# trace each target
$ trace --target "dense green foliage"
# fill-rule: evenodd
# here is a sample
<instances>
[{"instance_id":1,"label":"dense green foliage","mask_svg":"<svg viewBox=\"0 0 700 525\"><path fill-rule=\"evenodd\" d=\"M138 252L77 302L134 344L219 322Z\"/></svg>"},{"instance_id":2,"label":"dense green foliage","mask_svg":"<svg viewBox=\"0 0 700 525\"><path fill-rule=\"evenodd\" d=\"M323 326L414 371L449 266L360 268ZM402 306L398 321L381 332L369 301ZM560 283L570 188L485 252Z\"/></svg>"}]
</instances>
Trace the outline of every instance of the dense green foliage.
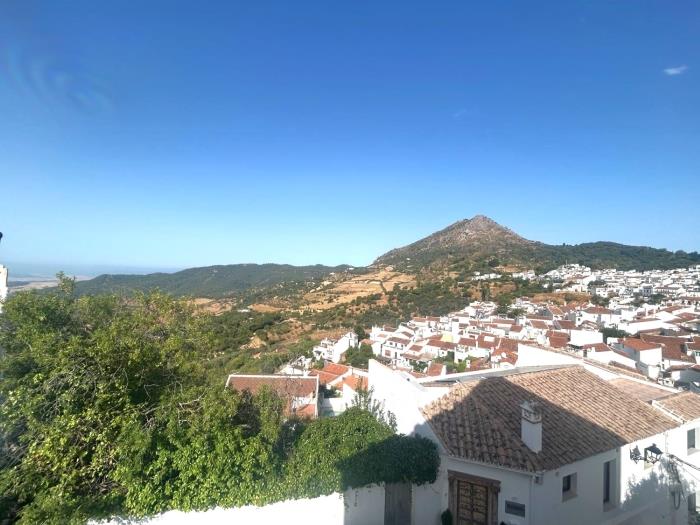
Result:
<instances>
[{"instance_id":1,"label":"dense green foliage","mask_svg":"<svg viewBox=\"0 0 700 525\"><path fill-rule=\"evenodd\" d=\"M604 342L607 344L608 338L624 338L629 336L630 334L623 330L616 328L610 327L606 327L601 330L603 337Z\"/></svg>"},{"instance_id":2,"label":"dense green foliage","mask_svg":"<svg viewBox=\"0 0 700 525\"><path fill-rule=\"evenodd\" d=\"M336 418L318 420L304 430L285 468L286 491L296 497L312 497L327 493L329 487L334 491L383 482L397 482L404 481L418 484L435 482L439 459L436 444L424 438L395 435L389 425L377 420L371 413L355 406Z\"/></svg>"},{"instance_id":3,"label":"dense green foliage","mask_svg":"<svg viewBox=\"0 0 700 525\"><path fill-rule=\"evenodd\" d=\"M321 279L332 272L341 272L347 269L347 266L330 267L321 265L305 266L298 266L274 264L232 264L187 269L173 273L158 273L143 275L101 275L92 280L77 282L76 287L77 294L114 293L131 293L135 291L149 291L157 289L174 295L219 298L256 288L272 287L286 283L305 282Z\"/></svg>"},{"instance_id":4,"label":"dense green foliage","mask_svg":"<svg viewBox=\"0 0 700 525\"><path fill-rule=\"evenodd\" d=\"M345 364L359 368L367 369L369 360L374 357L371 345L363 344L356 348L349 348L345 354Z\"/></svg>"},{"instance_id":5,"label":"dense green foliage","mask_svg":"<svg viewBox=\"0 0 700 525\"><path fill-rule=\"evenodd\" d=\"M325 495L349 486L401 479L424 483L434 479L438 461L435 445L429 441L393 435L392 426L372 403L352 409L334 420L283 421L283 402L265 389L256 396L223 389L224 376L213 372L222 335L212 329L214 321L209 315L194 315L188 304L158 293L122 298L114 296L74 297L71 282L63 280L61 290L50 294L22 293L10 297L0 318L0 374L0 398L3 402L0 411L0 518L23 523L83 523L89 518L113 515L143 516L171 509L204 509L217 505L261 504L291 497ZM262 326L269 320L252 317L246 330ZM234 330L225 337L245 339L245 333Z\"/></svg>"},{"instance_id":6,"label":"dense green foliage","mask_svg":"<svg viewBox=\"0 0 700 525\"><path fill-rule=\"evenodd\" d=\"M551 262L556 265L568 263L579 263L595 269L615 268L621 270L633 270L670 269L690 266L700 264L700 252L686 252L681 250L673 252L665 249L660 249L642 246L633 246L610 242L595 242L575 245L549 246Z\"/></svg>"}]
</instances>

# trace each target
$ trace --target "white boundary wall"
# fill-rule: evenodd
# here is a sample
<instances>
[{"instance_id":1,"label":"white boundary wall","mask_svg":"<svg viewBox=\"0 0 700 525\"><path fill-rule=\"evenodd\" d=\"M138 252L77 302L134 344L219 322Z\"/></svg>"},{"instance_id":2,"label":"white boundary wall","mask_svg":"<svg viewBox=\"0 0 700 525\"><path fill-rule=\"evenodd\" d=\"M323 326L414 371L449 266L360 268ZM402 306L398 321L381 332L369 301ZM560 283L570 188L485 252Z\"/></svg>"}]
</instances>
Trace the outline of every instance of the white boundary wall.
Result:
<instances>
[{"instance_id":1,"label":"white boundary wall","mask_svg":"<svg viewBox=\"0 0 700 525\"><path fill-rule=\"evenodd\" d=\"M219 508L198 512L171 511L149 518L128 523L135 525L191 525L199 523L210 525L255 524L261 525L278 523L288 525L383 525L385 491L383 486L371 486L358 489L347 490L344 494L337 493L312 499L289 500L268 505L263 507L249 506L225 509ZM125 521L117 519L106 521L92 521L88 525L125 525Z\"/></svg>"}]
</instances>

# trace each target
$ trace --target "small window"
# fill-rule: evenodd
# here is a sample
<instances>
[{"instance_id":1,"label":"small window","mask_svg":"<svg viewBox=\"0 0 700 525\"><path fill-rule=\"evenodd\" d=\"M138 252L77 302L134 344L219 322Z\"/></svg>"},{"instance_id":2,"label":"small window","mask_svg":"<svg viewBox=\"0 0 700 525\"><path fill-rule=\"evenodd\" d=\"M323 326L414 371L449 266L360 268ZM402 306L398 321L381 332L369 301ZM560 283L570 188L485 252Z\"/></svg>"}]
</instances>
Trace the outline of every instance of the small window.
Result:
<instances>
[{"instance_id":1,"label":"small window","mask_svg":"<svg viewBox=\"0 0 700 525\"><path fill-rule=\"evenodd\" d=\"M696 451L696 430L694 427L693 429L689 429L687 432L687 453L690 454Z\"/></svg>"},{"instance_id":2,"label":"small window","mask_svg":"<svg viewBox=\"0 0 700 525\"><path fill-rule=\"evenodd\" d=\"M565 501L571 498L576 496L576 487L577 475L575 473L564 476L562 479L562 501Z\"/></svg>"},{"instance_id":3,"label":"small window","mask_svg":"<svg viewBox=\"0 0 700 525\"><path fill-rule=\"evenodd\" d=\"M517 515L515 516L525 517L526 513L526 507L524 504L518 503L512 501L506 500L505 505L505 512L508 514Z\"/></svg>"}]
</instances>

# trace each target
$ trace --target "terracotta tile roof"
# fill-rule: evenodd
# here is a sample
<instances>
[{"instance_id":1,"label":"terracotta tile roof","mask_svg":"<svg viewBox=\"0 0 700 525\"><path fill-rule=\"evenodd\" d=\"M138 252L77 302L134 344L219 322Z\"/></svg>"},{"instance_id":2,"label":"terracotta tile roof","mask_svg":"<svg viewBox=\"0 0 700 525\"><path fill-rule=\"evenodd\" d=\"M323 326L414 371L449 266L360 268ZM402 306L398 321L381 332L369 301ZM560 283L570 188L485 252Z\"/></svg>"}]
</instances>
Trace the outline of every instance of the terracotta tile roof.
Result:
<instances>
[{"instance_id":1,"label":"terracotta tile roof","mask_svg":"<svg viewBox=\"0 0 700 525\"><path fill-rule=\"evenodd\" d=\"M309 372L309 375L319 377L320 384L325 385L336 380L341 376L349 372L350 368L348 366L329 362L324 362L324 369L314 369Z\"/></svg>"},{"instance_id":2,"label":"terracotta tile roof","mask_svg":"<svg viewBox=\"0 0 700 525\"><path fill-rule=\"evenodd\" d=\"M683 393L674 394L655 402L654 405L669 412L680 419L684 422L695 420L700 418L700 395L690 392L681 392Z\"/></svg>"},{"instance_id":3,"label":"terracotta tile roof","mask_svg":"<svg viewBox=\"0 0 700 525\"><path fill-rule=\"evenodd\" d=\"M649 403L653 400L663 398L674 394L666 390L658 387L651 383L644 383L625 378L614 378L608 382L627 394L640 400L646 403Z\"/></svg>"},{"instance_id":4,"label":"terracotta tile roof","mask_svg":"<svg viewBox=\"0 0 700 525\"><path fill-rule=\"evenodd\" d=\"M318 382L315 377L308 377L285 375L247 375L231 374L227 381L227 387L240 391L249 390L254 394L258 392L262 386L267 386L276 391L281 395L292 395L298 397L314 396L317 392Z\"/></svg>"},{"instance_id":5,"label":"terracotta tile roof","mask_svg":"<svg viewBox=\"0 0 700 525\"><path fill-rule=\"evenodd\" d=\"M500 338L498 342L498 350L504 350L510 352L516 353L517 354L519 342L517 340L505 338Z\"/></svg>"},{"instance_id":6,"label":"terracotta tile roof","mask_svg":"<svg viewBox=\"0 0 700 525\"><path fill-rule=\"evenodd\" d=\"M602 314L613 314L612 310L602 307L589 307L584 310L584 312L591 314L597 314L595 315Z\"/></svg>"},{"instance_id":7,"label":"terracotta tile roof","mask_svg":"<svg viewBox=\"0 0 700 525\"><path fill-rule=\"evenodd\" d=\"M343 384L346 385L356 392L359 389L367 389L367 378L359 376L349 376L343 379Z\"/></svg>"},{"instance_id":8,"label":"terracotta tile roof","mask_svg":"<svg viewBox=\"0 0 700 525\"><path fill-rule=\"evenodd\" d=\"M574 330L576 329L576 325L573 321L565 320L559 320L555 321L555 326L558 326L559 329L564 330Z\"/></svg>"},{"instance_id":9,"label":"terracotta tile roof","mask_svg":"<svg viewBox=\"0 0 700 525\"><path fill-rule=\"evenodd\" d=\"M346 373L350 370L348 366L340 364L329 362L325 362L324 366L323 371L329 373L336 375L342 375Z\"/></svg>"},{"instance_id":10,"label":"terracotta tile roof","mask_svg":"<svg viewBox=\"0 0 700 525\"><path fill-rule=\"evenodd\" d=\"M548 336L548 341L550 346L554 348L565 348L568 344L568 336Z\"/></svg>"},{"instance_id":11,"label":"terracotta tile roof","mask_svg":"<svg viewBox=\"0 0 700 525\"><path fill-rule=\"evenodd\" d=\"M285 413L289 415L293 412L298 415L315 417L317 410L317 405L319 380L315 377L308 377L285 375L246 375L230 374L227 380L226 387L241 391L247 390L256 395L262 387L267 387L276 392L279 397L286 401ZM299 398L310 398L315 401L294 408L294 403L299 401Z\"/></svg>"},{"instance_id":12,"label":"terracotta tile roof","mask_svg":"<svg viewBox=\"0 0 700 525\"><path fill-rule=\"evenodd\" d=\"M321 385L326 385L338 379L339 376L334 374L329 373L322 370L313 369L309 373L310 376L319 376L319 381Z\"/></svg>"},{"instance_id":13,"label":"terracotta tile roof","mask_svg":"<svg viewBox=\"0 0 700 525\"><path fill-rule=\"evenodd\" d=\"M592 350L598 352L606 351L610 351L612 350L607 344L600 342L602 343L594 343L586 344L582 346L583 349Z\"/></svg>"},{"instance_id":14,"label":"terracotta tile roof","mask_svg":"<svg viewBox=\"0 0 700 525\"><path fill-rule=\"evenodd\" d=\"M455 349L457 345L454 343L446 341L438 340L431 340L429 343L430 346L440 348L444 350L451 351Z\"/></svg>"},{"instance_id":15,"label":"terracotta tile roof","mask_svg":"<svg viewBox=\"0 0 700 525\"><path fill-rule=\"evenodd\" d=\"M664 359L687 361L695 361L691 358L684 351L683 346L688 340L688 339L677 337L646 334L642 334L641 339L645 342L652 344L661 344L662 348L662 355Z\"/></svg>"},{"instance_id":16,"label":"terracotta tile roof","mask_svg":"<svg viewBox=\"0 0 700 525\"><path fill-rule=\"evenodd\" d=\"M441 363L431 363L429 367L427 368L426 373L427 376L433 376L431 377L443 375L442 374L444 369L444 365Z\"/></svg>"},{"instance_id":17,"label":"terracotta tile roof","mask_svg":"<svg viewBox=\"0 0 700 525\"><path fill-rule=\"evenodd\" d=\"M573 367L487 378L454 385L449 393L424 408L423 412L428 422L451 455L474 461L489 463L520 470L535 471L550 470L661 432L677 426L673 420L639 400L619 390L581 367ZM542 451L533 453L521 440L521 402L537 401L542 411Z\"/></svg>"},{"instance_id":18,"label":"terracotta tile roof","mask_svg":"<svg viewBox=\"0 0 700 525\"><path fill-rule=\"evenodd\" d=\"M637 351L642 351L654 349L661 348L661 345L657 343L649 343L644 341L640 339L630 338L626 338L621 341L625 346L633 349Z\"/></svg>"},{"instance_id":19,"label":"terracotta tile roof","mask_svg":"<svg viewBox=\"0 0 700 525\"><path fill-rule=\"evenodd\" d=\"M297 408L295 414L301 417L315 418L317 411L317 406L313 404L307 404L307 405Z\"/></svg>"},{"instance_id":20,"label":"terracotta tile roof","mask_svg":"<svg viewBox=\"0 0 700 525\"><path fill-rule=\"evenodd\" d=\"M689 364L683 364L679 365L673 365L668 367L664 369L664 372L669 372L685 370L692 368L693 365Z\"/></svg>"}]
</instances>

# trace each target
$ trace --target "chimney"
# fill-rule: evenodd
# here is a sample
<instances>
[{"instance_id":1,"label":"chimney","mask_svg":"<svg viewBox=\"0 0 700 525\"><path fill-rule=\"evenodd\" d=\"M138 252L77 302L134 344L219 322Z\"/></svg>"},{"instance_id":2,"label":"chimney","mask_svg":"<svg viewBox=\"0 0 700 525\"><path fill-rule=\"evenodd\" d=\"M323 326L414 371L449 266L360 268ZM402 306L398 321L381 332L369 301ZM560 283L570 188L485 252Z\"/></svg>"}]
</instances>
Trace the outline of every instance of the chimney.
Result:
<instances>
[{"instance_id":1,"label":"chimney","mask_svg":"<svg viewBox=\"0 0 700 525\"><path fill-rule=\"evenodd\" d=\"M521 405L521 439L529 449L538 454L542 449L542 415L538 405L535 401L524 401Z\"/></svg>"}]
</instances>

